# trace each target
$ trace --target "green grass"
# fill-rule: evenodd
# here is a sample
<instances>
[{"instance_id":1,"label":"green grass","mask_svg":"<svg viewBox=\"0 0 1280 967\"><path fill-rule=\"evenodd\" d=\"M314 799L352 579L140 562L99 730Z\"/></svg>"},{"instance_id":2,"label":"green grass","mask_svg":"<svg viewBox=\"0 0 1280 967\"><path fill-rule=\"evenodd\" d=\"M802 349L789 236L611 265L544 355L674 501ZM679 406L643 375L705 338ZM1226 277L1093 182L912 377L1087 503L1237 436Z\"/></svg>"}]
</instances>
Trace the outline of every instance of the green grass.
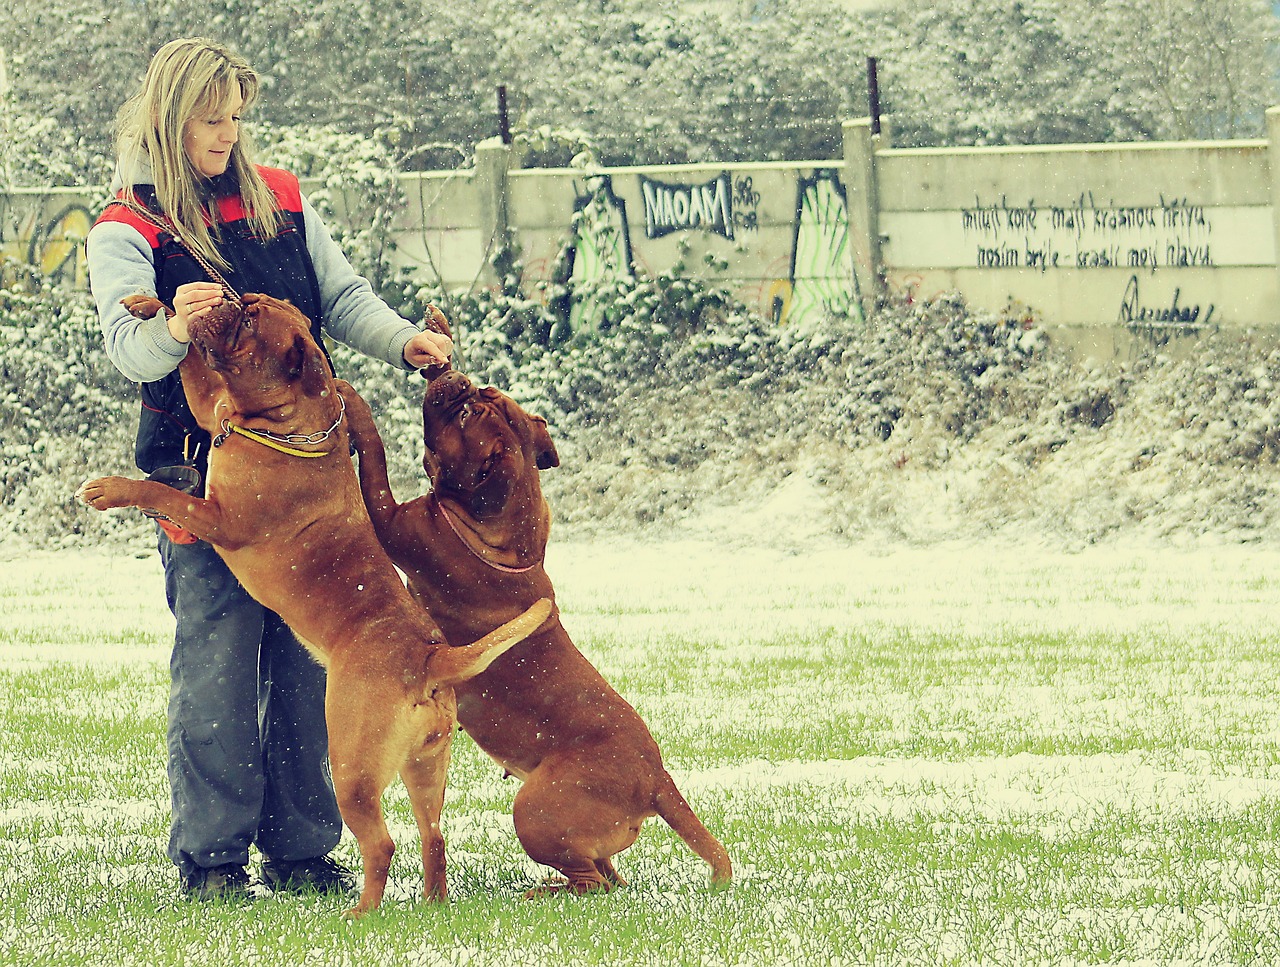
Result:
<instances>
[{"instance_id":1,"label":"green grass","mask_svg":"<svg viewBox=\"0 0 1280 967\"><path fill-rule=\"evenodd\" d=\"M169 625L155 560L62 554L0 564L0 961L5 964L664 964L1280 963L1280 705L1275 684L1280 644L1270 631L1275 556L1252 550L1013 557L987 552L957 568L950 552L759 559L747 571L696 554L663 558L661 548L565 548L553 568L566 621L579 645L648 721L681 788L736 861L732 888L710 889L705 866L657 819L617 864L632 885L607 896L523 901L522 892L545 874L521 853L509 820L515 788L463 734L457 738L445 816L451 903L422 904L415 829L402 789L394 785L385 802L398 849L384 908L357 924L341 921L339 900L273 896L243 907L184 903L164 851L168 820L163 733ZM338 855L357 866L355 842L345 836Z\"/></svg>"}]
</instances>

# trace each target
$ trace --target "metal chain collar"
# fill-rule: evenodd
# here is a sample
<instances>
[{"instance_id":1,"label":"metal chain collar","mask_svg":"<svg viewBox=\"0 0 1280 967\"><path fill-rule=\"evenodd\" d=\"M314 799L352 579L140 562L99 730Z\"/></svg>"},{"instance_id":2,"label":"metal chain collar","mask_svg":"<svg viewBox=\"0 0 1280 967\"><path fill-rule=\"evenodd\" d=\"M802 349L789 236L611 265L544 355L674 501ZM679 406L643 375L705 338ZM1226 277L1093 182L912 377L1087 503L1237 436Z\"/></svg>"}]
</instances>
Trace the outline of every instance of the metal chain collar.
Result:
<instances>
[{"instance_id":1,"label":"metal chain collar","mask_svg":"<svg viewBox=\"0 0 1280 967\"><path fill-rule=\"evenodd\" d=\"M267 430L243 428L232 425L228 419L221 420L221 432L212 442L213 447L220 447L233 432L239 432L288 445L312 445L322 443L335 433L345 416L345 400L339 393L340 410L338 416L330 427L325 430L304 434L299 433L279 434Z\"/></svg>"}]
</instances>

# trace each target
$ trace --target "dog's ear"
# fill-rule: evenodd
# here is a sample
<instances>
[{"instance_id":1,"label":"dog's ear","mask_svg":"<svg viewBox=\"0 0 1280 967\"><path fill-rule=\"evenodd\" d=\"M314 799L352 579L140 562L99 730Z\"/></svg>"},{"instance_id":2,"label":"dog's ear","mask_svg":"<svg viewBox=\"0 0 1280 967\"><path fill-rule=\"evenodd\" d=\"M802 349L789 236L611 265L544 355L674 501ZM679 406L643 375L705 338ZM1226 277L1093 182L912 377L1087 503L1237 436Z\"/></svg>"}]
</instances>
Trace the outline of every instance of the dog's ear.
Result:
<instances>
[{"instance_id":1,"label":"dog's ear","mask_svg":"<svg viewBox=\"0 0 1280 967\"><path fill-rule=\"evenodd\" d=\"M558 454L549 432L547 421L539 416L531 415L530 420L533 430L533 441L537 455L535 464L540 471L560 466Z\"/></svg>"},{"instance_id":2,"label":"dog's ear","mask_svg":"<svg viewBox=\"0 0 1280 967\"><path fill-rule=\"evenodd\" d=\"M305 342L300 335L295 335L291 345L286 348L282 358L282 369L287 380L291 382L298 380L302 375L305 366L306 350Z\"/></svg>"},{"instance_id":3,"label":"dog's ear","mask_svg":"<svg viewBox=\"0 0 1280 967\"><path fill-rule=\"evenodd\" d=\"M287 349L284 359L285 372L290 381L300 381L300 387L303 394L308 397L318 397L327 389L329 380L328 368L320 352L313 342L300 333L296 333L291 346Z\"/></svg>"},{"instance_id":4,"label":"dog's ear","mask_svg":"<svg viewBox=\"0 0 1280 967\"><path fill-rule=\"evenodd\" d=\"M499 406L503 411L508 422L517 428L523 423L529 428L530 440L534 449L536 466L540 471L560 466L558 454L549 432L547 421L542 417L529 413L508 397L493 387L484 387L479 390L480 397Z\"/></svg>"}]
</instances>

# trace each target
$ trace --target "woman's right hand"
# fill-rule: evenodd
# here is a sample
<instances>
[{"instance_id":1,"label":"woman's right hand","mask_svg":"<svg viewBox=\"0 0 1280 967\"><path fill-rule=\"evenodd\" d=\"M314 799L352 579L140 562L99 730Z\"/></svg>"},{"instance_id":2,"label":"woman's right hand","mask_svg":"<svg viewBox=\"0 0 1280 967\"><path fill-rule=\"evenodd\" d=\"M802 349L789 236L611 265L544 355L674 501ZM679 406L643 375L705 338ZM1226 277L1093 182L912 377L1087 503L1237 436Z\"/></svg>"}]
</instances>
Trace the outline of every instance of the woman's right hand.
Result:
<instances>
[{"instance_id":1,"label":"woman's right hand","mask_svg":"<svg viewBox=\"0 0 1280 967\"><path fill-rule=\"evenodd\" d=\"M210 310L223 302L223 293L220 285L212 282L193 282L178 286L175 293L173 305L176 314L168 320L169 331L179 342L190 342L189 328L192 322L201 318Z\"/></svg>"}]
</instances>

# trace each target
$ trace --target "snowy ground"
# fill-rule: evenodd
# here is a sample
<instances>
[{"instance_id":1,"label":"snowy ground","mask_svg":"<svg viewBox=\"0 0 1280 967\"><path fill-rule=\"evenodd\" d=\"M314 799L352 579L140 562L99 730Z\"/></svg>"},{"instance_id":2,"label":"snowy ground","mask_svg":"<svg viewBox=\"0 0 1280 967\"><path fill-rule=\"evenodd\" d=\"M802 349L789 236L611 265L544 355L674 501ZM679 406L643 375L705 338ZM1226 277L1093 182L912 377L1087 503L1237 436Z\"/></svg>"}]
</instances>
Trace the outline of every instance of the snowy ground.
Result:
<instances>
[{"instance_id":1,"label":"snowy ground","mask_svg":"<svg viewBox=\"0 0 1280 967\"><path fill-rule=\"evenodd\" d=\"M1110 546L1071 551L1019 542L955 543L925 547L747 542L739 532L732 540L554 542L548 559L568 628L662 736L694 736L716 752L713 762L677 753L672 770L691 801L713 805L719 826L750 830L770 816L802 845L803 856L779 856L769 838L734 841L738 888L723 902L700 899L698 863L651 831L624 858L639 887L612 905L614 922L672 901L740 925L755 958L768 948L756 926L771 923L785 952L774 963L829 962L843 948L851 963L902 940L902 962L927 963L940 952L965 962L1099 962L1102 942L1120 945L1124 962L1233 962L1242 933L1272 954L1279 906L1266 872L1280 856L1280 845L1260 818L1280 797L1271 643L1280 551L1257 545ZM71 551L0 562L0 669L20 675L46 665L150 667L161 677L169 625L155 555L113 556ZM166 891L155 839L166 812L158 769L134 763L156 788L134 802L6 802L0 818L26 845L3 860L11 877L65 839L69 859L106 883L120 875L120 858L83 859L78 837L33 840L25 830L54 824L91 831L108 817L151 858L133 867L141 892ZM513 891L502 870L518 860L503 804L511 792L483 757L459 756L447 811L453 861L497 897ZM845 942L812 929L803 911L817 890L850 926ZM0 756L0 773L58 775L64 764ZM996 888L1043 896L1047 908L1003 908L984 892ZM1075 870L1069 859L1115 828L1098 869ZM392 880L389 902L411 908L417 882L410 871ZM561 960L559 939L524 948L530 964ZM760 511L766 521L805 515L781 498ZM854 849L852 837L887 829L901 839ZM87 749L82 767L109 776L116 767ZM653 669L677 670L681 660L697 663L666 683L652 680ZM375 930L368 942L404 952L404 941ZM973 838L1009 837L1009 848L973 849ZM98 715L93 694L85 693L72 717ZM391 829L398 842L413 841L408 817ZM832 747L837 722L854 744ZM716 743L736 736L742 747L723 750ZM697 532L714 534L715 520L703 519ZM95 935L68 937L71 950Z\"/></svg>"}]
</instances>

